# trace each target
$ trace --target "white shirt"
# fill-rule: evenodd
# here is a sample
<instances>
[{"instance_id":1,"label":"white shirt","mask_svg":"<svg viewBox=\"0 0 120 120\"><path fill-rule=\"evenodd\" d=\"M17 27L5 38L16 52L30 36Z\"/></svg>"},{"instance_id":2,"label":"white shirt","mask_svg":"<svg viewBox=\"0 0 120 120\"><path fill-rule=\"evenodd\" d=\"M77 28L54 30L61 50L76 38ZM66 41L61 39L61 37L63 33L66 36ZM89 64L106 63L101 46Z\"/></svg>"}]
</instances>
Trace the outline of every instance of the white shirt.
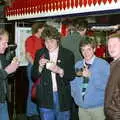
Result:
<instances>
[{"instance_id":1,"label":"white shirt","mask_svg":"<svg viewBox=\"0 0 120 120\"><path fill-rule=\"evenodd\" d=\"M53 52L49 52L50 60L50 61L55 63L56 65L57 61L59 48L56 48ZM53 92L56 92L57 90L57 86L56 77L56 73L52 72L51 71L52 78L53 88Z\"/></svg>"}]
</instances>

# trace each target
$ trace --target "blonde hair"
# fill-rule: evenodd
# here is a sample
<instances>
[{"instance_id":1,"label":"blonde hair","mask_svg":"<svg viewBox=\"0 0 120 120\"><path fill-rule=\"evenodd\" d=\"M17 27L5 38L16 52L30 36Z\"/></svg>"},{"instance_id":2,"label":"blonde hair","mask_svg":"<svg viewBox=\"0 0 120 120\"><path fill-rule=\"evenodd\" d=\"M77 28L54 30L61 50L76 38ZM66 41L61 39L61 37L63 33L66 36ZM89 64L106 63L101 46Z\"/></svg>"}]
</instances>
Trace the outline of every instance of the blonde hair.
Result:
<instances>
[{"instance_id":1,"label":"blonde hair","mask_svg":"<svg viewBox=\"0 0 120 120\"><path fill-rule=\"evenodd\" d=\"M1 36L5 35L9 36L9 35L8 31L2 28L0 28L0 39L1 41Z\"/></svg>"}]
</instances>

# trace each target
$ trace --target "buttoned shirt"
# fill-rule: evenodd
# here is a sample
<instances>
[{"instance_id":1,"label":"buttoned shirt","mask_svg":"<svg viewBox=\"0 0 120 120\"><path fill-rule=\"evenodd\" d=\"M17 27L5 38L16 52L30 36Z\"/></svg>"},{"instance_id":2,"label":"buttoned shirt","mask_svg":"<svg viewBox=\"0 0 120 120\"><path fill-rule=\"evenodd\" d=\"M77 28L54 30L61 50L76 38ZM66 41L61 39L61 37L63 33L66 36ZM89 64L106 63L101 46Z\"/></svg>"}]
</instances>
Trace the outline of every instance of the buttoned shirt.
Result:
<instances>
[{"instance_id":1,"label":"buttoned shirt","mask_svg":"<svg viewBox=\"0 0 120 120\"><path fill-rule=\"evenodd\" d=\"M56 48L53 52L49 52L50 57L50 61L55 63L56 64L58 56L58 52L59 48ZM52 72L51 73L52 77L53 89L54 92L57 91L57 87L56 78L56 73Z\"/></svg>"}]
</instances>

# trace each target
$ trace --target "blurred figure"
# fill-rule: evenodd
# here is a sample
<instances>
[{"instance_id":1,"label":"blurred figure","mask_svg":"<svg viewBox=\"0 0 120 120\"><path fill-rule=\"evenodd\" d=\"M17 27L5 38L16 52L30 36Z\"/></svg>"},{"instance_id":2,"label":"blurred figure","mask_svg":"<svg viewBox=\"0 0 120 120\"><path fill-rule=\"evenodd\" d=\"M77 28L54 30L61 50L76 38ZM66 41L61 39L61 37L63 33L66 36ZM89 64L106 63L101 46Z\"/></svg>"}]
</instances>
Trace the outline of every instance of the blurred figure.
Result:
<instances>
[{"instance_id":1,"label":"blurred figure","mask_svg":"<svg viewBox=\"0 0 120 120\"><path fill-rule=\"evenodd\" d=\"M41 36L45 39L45 48L41 49L42 50L37 51L33 67L32 74L34 79L37 80L40 76L41 78L41 79L40 83L37 88L37 103L39 107L39 109L41 120L70 120L70 106L71 101L70 86L70 82L74 77L74 56L72 52L64 48L60 45L60 34L57 29L51 26L47 26L43 31Z\"/></svg>"},{"instance_id":2,"label":"blurred figure","mask_svg":"<svg viewBox=\"0 0 120 120\"><path fill-rule=\"evenodd\" d=\"M81 59L82 59L82 57L79 51L79 44L82 39L83 38L87 35L86 34L88 24L86 20L73 20L73 23L71 23L67 26L69 26L68 31L69 31L67 36L65 37L63 37L62 41L61 39L61 43L63 47L68 49L72 51L74 54L75 58L75 62L76 62Z\"/></svg>"},{"instance_id":3,"label":"blurred figure","mask_svg":"<svg viewBox=\"0 0 120 120\"><path fill-rule=\"evenodd\" d=\"M105 101L105 110L106 120L120 120L120 33L118 32L119 33L115 33L109 36L108 41L108 51L110 55L114 60L111 63L110 75L108 83L106 88Z\"/></svg>"},{"instance_id":4,"label":"blurred figure","mask_svg":"<svg viewBox=\"0 0 120 120\"><path fill-rule=\"evenodd\" d=\"M105 58L106 49L104 44L101 43L101 40L97 40L97 44L96 48L95 53L96 56L101 58ZM99 37L99 39L100 39L100 38Z\"/></svg>"},{"instance_id":5,"label":"blurred figure","mask_svg":"<svg viewBox=\"0 0 120 120\"><path fill-rule=\"evenodd\" d=\"M19 62L18 62L17 58L14 58L10 64L7 63L6 58L4 54L7 47L8 47L8 43L9 35L7 31L3 29L0 28L0 120L9 120L8 110L7 106L8 92L8 83L7 79L8 75L16 71L16 70L19 66Z\"/></svg>"},{"instance_id":6,"label":"blurred figure","mask_svg":"<svg viewBox=\"0 0 120 120\"><path fill-rule=\"evenodd\" d=\"M103 107L104 105L104 95L105 89L109 75L109 64L104 60L95 56L94 51L95 53L95 46L96 48L95 42L90 39L91 38L86 37L85 39L80 42L79 47L82 54L84 58L83 60L78 61L75 65L76 72L76 76L74 80L72 81L71 82L71 93L75 101L79 108L78 115L79 113L79 120L103 120L105 119Z\"/></svg>"},{"instance_id":7,"label":"blurred figure","mask_svg":"<svg viewBox=\"0 0 120 120\"><path fill-rule=\"evenodd\" d=\"M27 73L29 84L28 97L27 101L27 105L26 114L29 120L33 120L38 118L35 118L39 115L37 109L37 105L32 101L31 96L31 89L33 82L31 76L31 68L33 64L35 56L36 51L39 49L43 48L44 46L44 41L41 37L41 32L43 31L45 23L43 22L39 22L41 23L34 23L32 26L32 36L28 37L25 43L26 56L29 63L27 67Z\"/></svg>"}]
</instances>

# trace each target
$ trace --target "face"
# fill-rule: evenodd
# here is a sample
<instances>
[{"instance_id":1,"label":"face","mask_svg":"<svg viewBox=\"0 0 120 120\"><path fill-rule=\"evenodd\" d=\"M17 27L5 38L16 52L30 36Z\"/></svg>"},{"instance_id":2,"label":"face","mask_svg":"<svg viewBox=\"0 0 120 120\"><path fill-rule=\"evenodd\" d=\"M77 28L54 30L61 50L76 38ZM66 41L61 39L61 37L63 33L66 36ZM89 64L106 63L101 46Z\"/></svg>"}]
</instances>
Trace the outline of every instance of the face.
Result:
<instances>
[{"instance_id":1,"label":"face","mask_svg":"<svg viewBox=\"0 0 120 120\"><path fill-rule=\"evenodd\" d=\"M114 59L120 58L120 39L118 38L110 38L108 41L108 49L110 56Z\"/></svg>"},{"instance_id":2,"label":"face","mask_svg":"<svg viewBox=\"0 0 120 120\"><path fill-rule=\"evenodd\" d=\"M86 29L82 29L77 31L79 32L81 36L84 36L86 32Z\"/></svg>"},{"instance_id":3,"label":"face","mask_svg":"<svg viewBox=\"0 0 120 120\"><path fill-rule=\"evenodd\" d=\"M49 40L45 40L45 45L49 52L53 52L58 46L57 40L53 39Z\"/></svg>"},{"instance_id":4,"label":"face","mask_svg":"<svg viewBox=\"0 0 120 120\"><path fill-rule=\"evenodd\" d=\"M81 51L85 60L87 61L91 60L94 55L94 51L95 51L91 45L90 44L83 46L81 49Z\"/></svg>"},{"instance_id":5,"label":"face","mask_svg":"<svg viewBox=\"0 0 120 120\"><path fill-rule=\"evenodd\" d=\"M41 36L41 34L44 29L44 27L38 29L38 32Z\"/></svg>"},{"instance_id":6,"label":"face","mask_svg":"<svg viewBox=\"0 0 120 120\"><path fill-rule=\"evenodd\" d=\"M8 36L6 35L2 35L0 41L0 54L4 54L5 51L8 46Z\"/></svg>"}]
</instances>

